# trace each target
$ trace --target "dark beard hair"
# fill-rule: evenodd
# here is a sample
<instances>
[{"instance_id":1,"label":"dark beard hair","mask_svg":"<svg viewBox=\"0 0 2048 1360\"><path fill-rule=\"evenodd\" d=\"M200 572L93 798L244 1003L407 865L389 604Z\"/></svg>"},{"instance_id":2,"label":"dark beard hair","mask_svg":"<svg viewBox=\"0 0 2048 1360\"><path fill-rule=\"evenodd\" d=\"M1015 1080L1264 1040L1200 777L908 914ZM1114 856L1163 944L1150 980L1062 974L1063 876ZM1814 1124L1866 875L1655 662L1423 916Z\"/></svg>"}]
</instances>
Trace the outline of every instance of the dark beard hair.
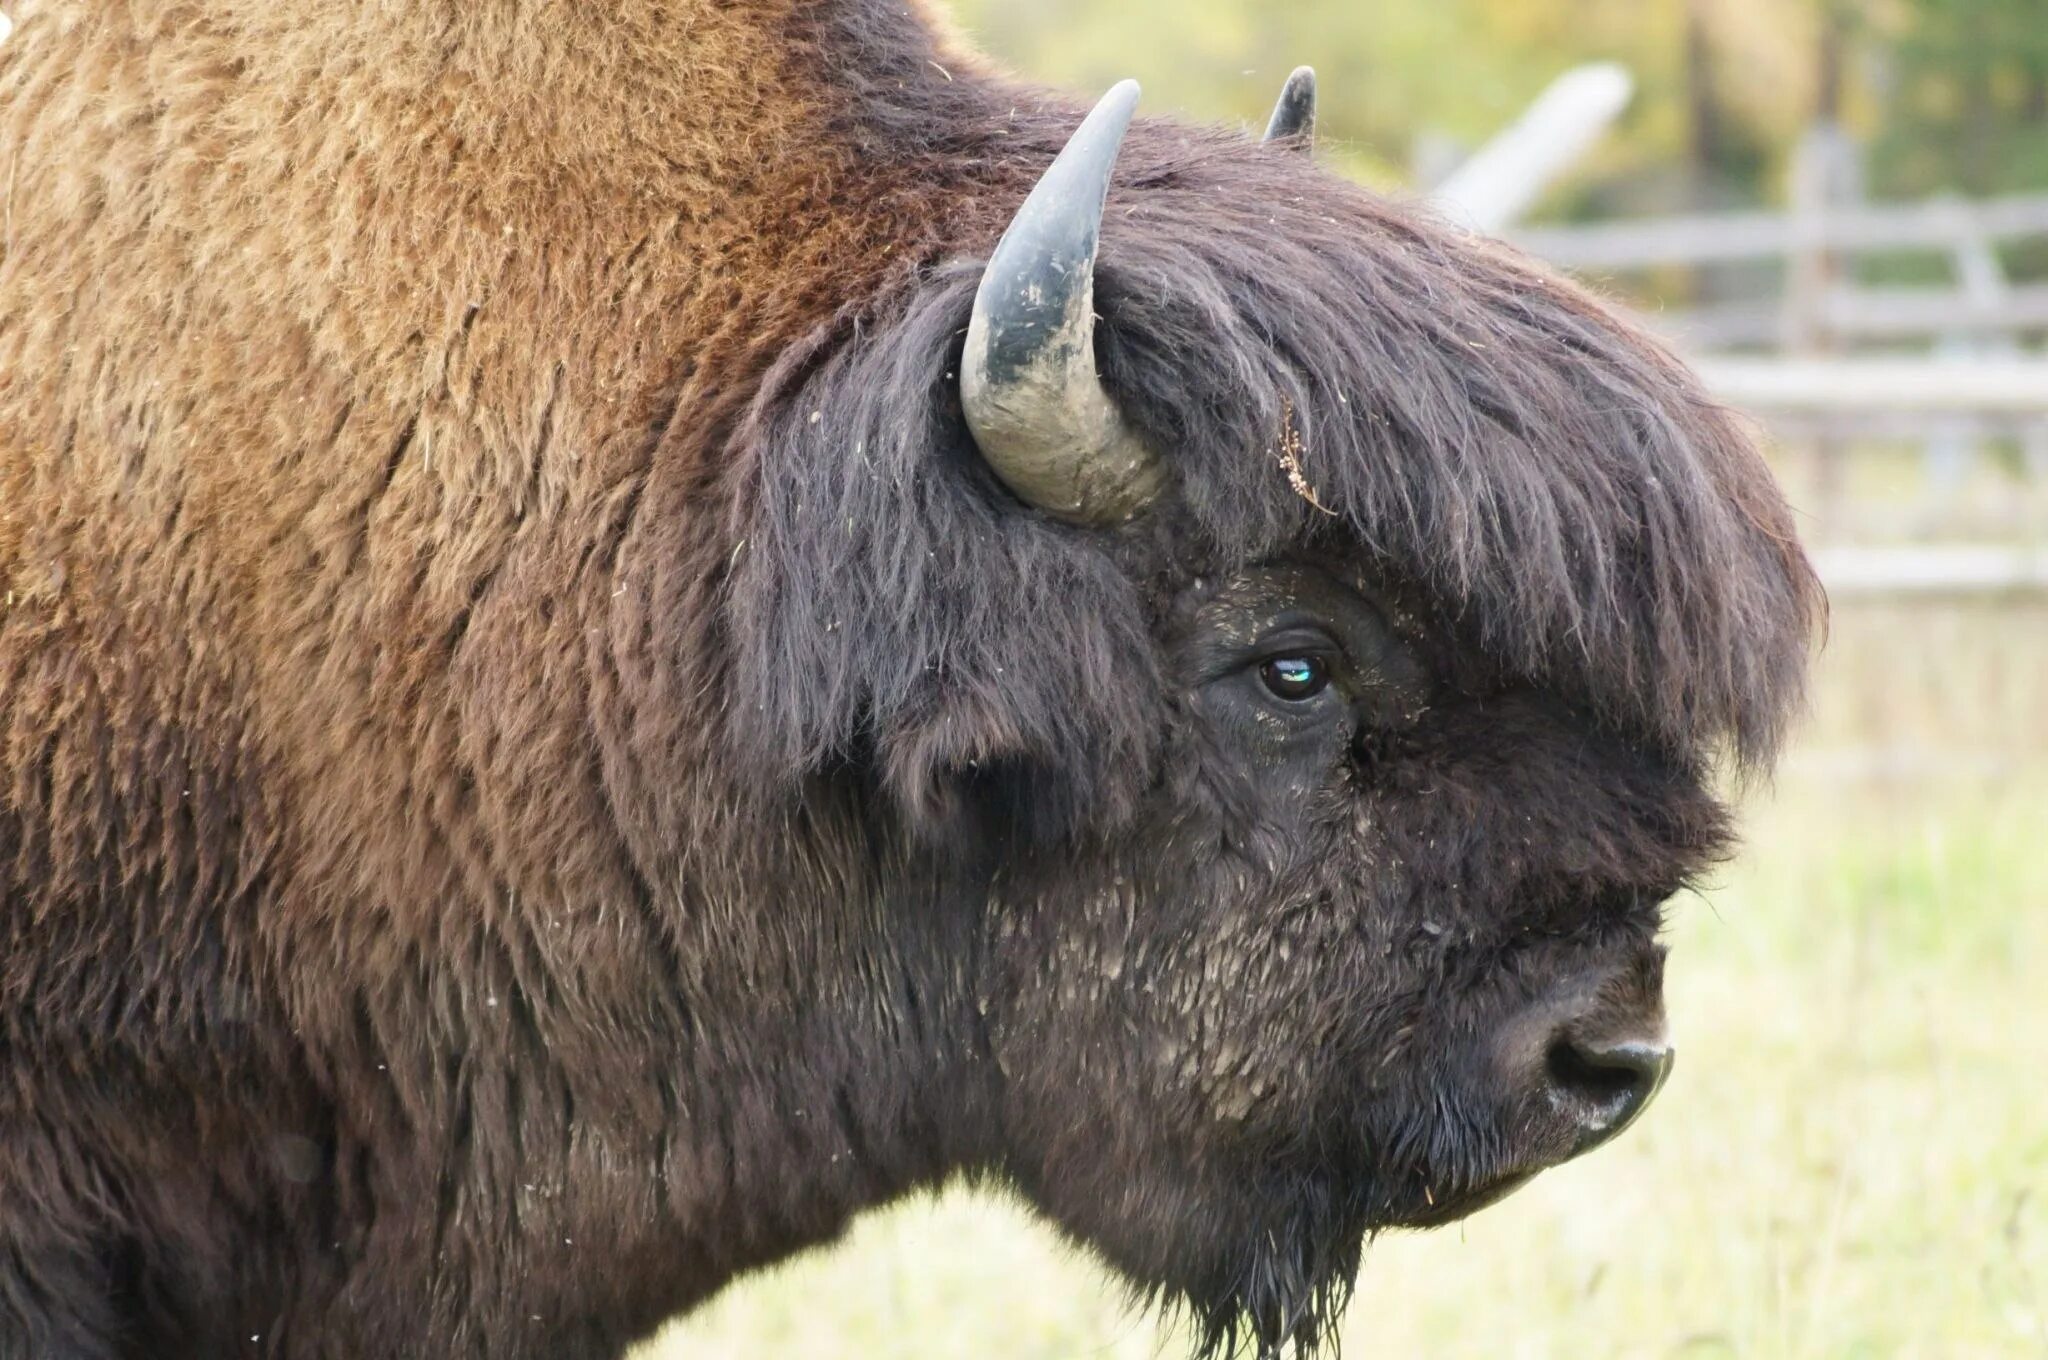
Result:
<instances>
[{"instance_id":1,"label":"dark beard hair","mask_svg":"<svg viewBox=\"0 0 2048 1360\"><path fill-rule=\"evenodd\" d=\"M1335 1356L1339 1350L1337 1326L1350 1299L1365 1248L1367 1211L1360 1199L1326 1178L1289 1194L1287 1207L1270 1222L1250 1224L1242 1235L1243 1250L1231 1258L1230 1277L1209 1282L1175 1299L1152 1299L1168 1316L1183 1320L1193 1333L1197 1360L1225 1360L1248 1352L1258 1360Z\"/></svg>"}]
</instances>

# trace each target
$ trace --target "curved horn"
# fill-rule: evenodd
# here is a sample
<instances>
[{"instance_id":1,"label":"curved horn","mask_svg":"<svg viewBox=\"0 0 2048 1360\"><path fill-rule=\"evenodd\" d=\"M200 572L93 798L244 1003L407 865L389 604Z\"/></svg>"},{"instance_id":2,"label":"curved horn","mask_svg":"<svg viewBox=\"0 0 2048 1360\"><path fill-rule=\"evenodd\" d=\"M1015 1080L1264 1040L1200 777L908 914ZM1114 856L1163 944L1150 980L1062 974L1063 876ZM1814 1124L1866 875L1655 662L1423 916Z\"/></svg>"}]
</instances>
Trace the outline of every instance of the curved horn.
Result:
<instances>
[{"instance_id":1,"label":"curved horn","mask_svg":"<svg viewBox=\"0 0 2048 1360\"><path fill-rule=\"evenodd\" d=\"M1316 82L1313 67L1300 66L1290 74L1276 103L1262 141L1269 143L1278 139L1299 136L1304 151L1312 146L1316 109Z\"/></svg>"},{"instance_id":2,"label":"curved horn","mask_svg":"<svg viewBox=\"0 0 2048 1360\"><path fill-rule=\"evenodd\" d=\"M1004 483L1025 501L1071 523L1106 526L1128 519L1156 497L1166 477L1162 461L1129 429L1099 380L1095 367L1093 289L1101 216L1114 161L1139 96L1137 82L1125 80L1102 97L1025 200L1003 235L980 280L963 352L960 386L965 418L986 461Z\"/></svg>"}]
</instances>

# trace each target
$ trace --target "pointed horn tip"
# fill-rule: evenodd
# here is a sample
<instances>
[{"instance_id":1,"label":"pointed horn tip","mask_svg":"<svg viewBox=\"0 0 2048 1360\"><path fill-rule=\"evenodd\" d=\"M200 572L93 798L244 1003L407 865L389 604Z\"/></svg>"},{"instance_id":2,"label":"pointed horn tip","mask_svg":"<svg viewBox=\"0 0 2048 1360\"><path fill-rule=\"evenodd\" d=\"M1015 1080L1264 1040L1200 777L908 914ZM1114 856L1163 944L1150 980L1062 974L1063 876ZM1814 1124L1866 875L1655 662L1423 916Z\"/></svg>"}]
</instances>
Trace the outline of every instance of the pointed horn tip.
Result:
<instances>
[{"instance_id":1,"label":"pointed horn tip","mask_svg":"<svg viewBox=\"0 0 2048 1360\"><path fill-rule=\"evenodd\" d=\"M1133 117L1142 92L1139 83L1134 79L1126 78L1116 83L1100 97L1083 122L1083 129L1105 125L1110 135L1120 138Z\"/></svg>"},{"instance_id":2,"label":"pointed horn tip","mask_svg":"<svg viewBox=\"0 0 2048 1360\"><path fill-rule=\"evenodd\" d=\"M1305 147L1307 138L1304 134L1312 134L1316 115L1316 79L1312 66L1299 66L1289 75L1275 104L1262 140L1269 141L1302 135Z\"/></svg>"},{"instance_id":3,"label":"pointed horn tip","mask_svg":"<svg viewBox=\"0 0 2048 1360\"><path fill-rule=\"evenodd\" d=\"M1125 78L1102 95L1083 118L1027 200L1067 191L1074 184L1095 183L1106 193L1110 173L1133 116L1141 92L1137 81Z\"/></svg>"}]
</instances>

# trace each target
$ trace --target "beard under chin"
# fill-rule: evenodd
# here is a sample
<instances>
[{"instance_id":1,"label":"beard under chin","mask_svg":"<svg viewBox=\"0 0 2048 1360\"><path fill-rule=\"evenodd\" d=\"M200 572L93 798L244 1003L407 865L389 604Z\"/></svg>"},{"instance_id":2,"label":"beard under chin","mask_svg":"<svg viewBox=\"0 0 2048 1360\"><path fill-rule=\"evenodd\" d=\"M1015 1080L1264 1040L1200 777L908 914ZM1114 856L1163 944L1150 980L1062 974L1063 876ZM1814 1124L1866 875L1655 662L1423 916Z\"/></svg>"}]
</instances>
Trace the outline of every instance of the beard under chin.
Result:
<instances>
[{"instance_id":1,"label":"beard under chin","mask_svg":"<svg viewBox=\"0 0 2048 1360\"><path fill-rule=\"evenodd\" d=\"M1335 1353L1337 1328L1354 1287L1368 1241L1381 1230L1432 1227L1464 1217L1509 1194L1533 1176L1533 1171L1503 1176L1489 1166L1464 1168L1467 1174L1341 1175L1244 1182L1203 1216L1223 1231L1207 1239L1216 1245L1202 1266L1168 1286L1147 1287L1140 1291L1170 1314L1182 1315L1193 1332L1198 1360L1220 1360L1248 1353L1258 1360L1302 1360Z\"/></svg>"},{"instance_id":2,"label":"beard under chin","mask_svg":"<svg viewBox=\"0 0 2048 1360\"><path fill-rule=\"evenodd\" d=\"M1321 1182L1291 1187L1239 1221L1201 1278L1171 1290L1150 1291L1170 1312L1184 1315L1194 1334L1197 1360L1217 1360L1242 1354L1248 1344L1257 1360L1279 1360L1291 1354L1301 1360L1333 1350L1337 1326L1355 1284L1368 1229L1369 1212L1357 1197Z\"/></svg>"},{"instance_id":3,"label":"beard under chin","mask_svg":"<svg viewBox=\"0 0 2048 1360\"><path fill-rule=\"evenodd\" d=\"M1355 1284L1368 1240L1380 1230L1433 1226L1471 1213L1525 1180L1486 1121L1441 1119L1427 1124L1373 1128L1364 1118L1342 1121L1340 1134L1302 1141L1276 1156L1270 1145L1233 1148L1235 1155L1168 1157L1113 1169L1092 1157L1063 1164L1062 1174L1018 1176L1019 1188L1074 1236L1093 1246L1132 1287L1133 1302L1155 1309L1188 1328L1197 1359L1305 1360L1335 1353L1338 1326Z\"/></svg>"}]
</instances>

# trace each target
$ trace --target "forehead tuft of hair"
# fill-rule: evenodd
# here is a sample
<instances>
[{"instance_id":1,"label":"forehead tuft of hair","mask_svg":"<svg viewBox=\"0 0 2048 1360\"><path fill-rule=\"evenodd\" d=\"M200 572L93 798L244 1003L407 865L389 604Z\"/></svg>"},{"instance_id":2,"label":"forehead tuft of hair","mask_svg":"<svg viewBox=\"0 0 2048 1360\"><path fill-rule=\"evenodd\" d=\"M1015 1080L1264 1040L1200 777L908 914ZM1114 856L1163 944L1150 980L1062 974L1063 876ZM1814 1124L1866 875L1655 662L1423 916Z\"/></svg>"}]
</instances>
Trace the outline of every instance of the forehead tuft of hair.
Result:
<instances>
[{"instance_id":1,"label":"forehead tuft of hair","mask_svg":"<svg viewBox=\"0 0 2048 1360\"><path fill-rule=\"evenodd\" d=\"M1824 597L1794 534L1793 519L1748 429L1663 348L1579 288L1494 245L1232 137L1135 136L1106 221L1098 288L1103 368L1129 414L1172 459L1184 513L1217 553L1250 561L1341 531L1395 578L1444 608L1497 663L1690 760L1723 748L1751 767L1771 759L1797 706Z\"/></svg>"}]
</instances>

